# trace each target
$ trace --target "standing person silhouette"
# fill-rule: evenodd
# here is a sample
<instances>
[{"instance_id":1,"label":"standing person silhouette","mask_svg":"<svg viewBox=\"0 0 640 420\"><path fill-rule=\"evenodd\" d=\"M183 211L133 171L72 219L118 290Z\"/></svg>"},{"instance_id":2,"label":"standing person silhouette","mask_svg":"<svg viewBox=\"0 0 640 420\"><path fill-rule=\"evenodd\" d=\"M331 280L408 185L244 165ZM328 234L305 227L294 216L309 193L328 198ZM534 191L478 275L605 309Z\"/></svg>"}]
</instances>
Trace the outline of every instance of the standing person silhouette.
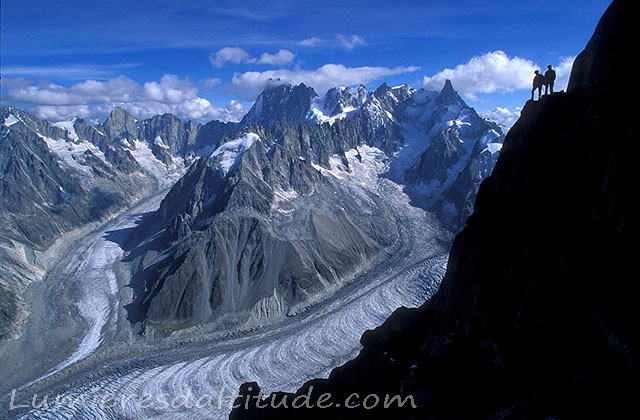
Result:
<instances>
[{"instance_id":1,"label":"standing person silhouette","mask_svg":"<svg viewBox=\"0 0 640 420\"><path fill-rule=\"evenodd\" d=\"M556 78L556 74L555 70L553 70L551 65L548 65L544 76L545 80L545 95L551 93L549 94L553 94L554 83Z\"/></svg>"},{"instance_id":2,"label":"standing person silhouette","mask_svg":"<svg viewBox=\"0 0 640 420\"><path fill-rule=\"evenodd\" d=\"M542 94L542 86L545 85L545 77L537 70L534 71L535 75L533 81L533 87L531 93L531 100L534 100L534 93L537 88L538 91L538 100L539 100Z\"/></svg>"}]
</instances>

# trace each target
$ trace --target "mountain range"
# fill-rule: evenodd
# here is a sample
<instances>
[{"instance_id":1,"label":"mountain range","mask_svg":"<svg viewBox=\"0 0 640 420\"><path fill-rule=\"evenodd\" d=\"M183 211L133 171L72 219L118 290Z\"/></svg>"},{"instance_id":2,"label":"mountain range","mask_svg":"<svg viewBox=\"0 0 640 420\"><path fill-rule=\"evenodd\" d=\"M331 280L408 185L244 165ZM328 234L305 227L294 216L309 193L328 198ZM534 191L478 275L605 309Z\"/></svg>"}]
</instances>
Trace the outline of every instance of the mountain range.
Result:
<instances>
[{"instance_id":1,"label":"mountain range","mask_svg":"<svg viewBox=\"0 0 640 420\"><path fill-rule=\"evenodd\" d=\"M369 181L382 176L399 185L415 205L435 213L450 230L459 229L470 212L480 180L489 174L499 154L503 136L500 126L478 116L458 95L449 81L440 92L384 84L376 89L336 87L319 97L311 87L272 80L240 122L197 125L166 114L137 122L125 109L116 108L102 124L92 125L81 119L51 123L12 107L0 108L0 172L2 176L0 218L0 257L3 261L0 294L2 313L0 335L7 337L17 334L27 311L21 296L32 281L41 280L73 238L107 220L150 194L169 189L159 209L143 221L121 246L126 247L134 299L127 306L131 322L165 332L223 319L260 324L304 309L323 298L394 249L398 234L389 205Z\"/></svg>"}]
</instances>

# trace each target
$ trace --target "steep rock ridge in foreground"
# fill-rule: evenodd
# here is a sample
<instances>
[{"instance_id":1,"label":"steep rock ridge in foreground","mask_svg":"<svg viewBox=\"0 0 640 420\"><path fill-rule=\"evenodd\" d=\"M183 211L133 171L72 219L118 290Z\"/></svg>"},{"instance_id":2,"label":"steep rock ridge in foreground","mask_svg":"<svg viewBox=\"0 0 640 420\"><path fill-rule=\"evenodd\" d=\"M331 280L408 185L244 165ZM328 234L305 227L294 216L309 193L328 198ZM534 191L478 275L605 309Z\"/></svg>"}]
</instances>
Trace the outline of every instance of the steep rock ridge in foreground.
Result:
<instances>
[{"instance_id":1,"label":"steep rock ridge in foreground","mask_svg":"<svg viewBox=\"0 0 640 420\"><path fill-rule=\"evenodd\" d=\"M322 417L349 418L537 418L609 418L636 411L634 390L628 386L638 378L638 352L639 286L634 271L638 216L640 209L639 180L632 162L638 154L638 126L625 120L627 90L632 84L633 58L624 47L639 16L630 1L615 0L606 11L588 45L575 62L568 91L528 103L506 139L503 150L492 175L481 184L474 212L463 231L456 236L443 283L435 297L417 310L398 310L380 327L362 336L363 349L357 358L332 372L328 380L311 380L295 394L299 397L310 395L310 404L317 406L319 396L329 391L333 403L343 403L350 394L358 409L293 410L256 408L254 398L245 410L246 395L258 395L258 384L244 384L234 419ZM412 398L416 409L406 400L402 412L381 408L386 394ZM363 397L377 393L380 403L375 409L363 410ZM287 397L290 406L295 395L273 394L276 403ZM376 398L368 398L369 408Z\"/></svg>"}]
</instances>

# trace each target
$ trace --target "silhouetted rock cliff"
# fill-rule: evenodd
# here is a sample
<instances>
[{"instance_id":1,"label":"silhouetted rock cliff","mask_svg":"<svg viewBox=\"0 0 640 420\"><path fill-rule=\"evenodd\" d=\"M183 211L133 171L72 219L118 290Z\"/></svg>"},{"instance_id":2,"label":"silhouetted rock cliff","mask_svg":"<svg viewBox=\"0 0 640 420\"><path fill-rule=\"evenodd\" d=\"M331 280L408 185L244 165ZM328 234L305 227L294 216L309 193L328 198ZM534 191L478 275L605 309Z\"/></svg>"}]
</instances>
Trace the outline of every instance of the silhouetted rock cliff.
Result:
<instances>
[{"instance_id":1,"label":"silhouetted rock cliff","mask_svg":"<svg viewBox=\"0 0 640 420\"><path fill-rule=\"evenodd\" d=\"M254 398L245 410L246 395L258 393L258 384L247 384L240 390L245 394L231 418L381 418L613 418L627 410L636 412L634 391L627 386L638 378L638 284L634 258L639 209L639 182L634 163L638 155L638 127L626 118L633 56L624 46L633 36L633 23L639 18L630 1L613 1L583 53L576 60L567 92L527 103L518 122L507 135L502 152L491 176L484 181L478 193L474 213L454 242L445 277L438 295L417 310L400 309L380 327L362 336L363 349L356 359L333 371L328 380L312 380L297 392L298 404L317 406L320 395L331 392L330 402L343 407L319 410L256 409ZM400 395L406 406L400 411L381 408L386 395ZM278 394L273 397L277 403L287 397L290 408L294 395ZM360 408L344 409L348 397ZM309 404L301 397L309 395Z\"/></svg>"}]
</instances>

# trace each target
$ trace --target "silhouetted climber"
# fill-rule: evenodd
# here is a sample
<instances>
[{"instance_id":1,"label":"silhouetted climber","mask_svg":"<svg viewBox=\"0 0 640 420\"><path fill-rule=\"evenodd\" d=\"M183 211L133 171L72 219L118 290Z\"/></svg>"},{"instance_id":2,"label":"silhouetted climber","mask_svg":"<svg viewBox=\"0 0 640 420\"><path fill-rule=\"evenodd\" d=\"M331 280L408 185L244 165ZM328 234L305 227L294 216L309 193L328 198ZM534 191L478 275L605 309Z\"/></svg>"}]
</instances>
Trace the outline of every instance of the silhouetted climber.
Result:
<instances>
[{"instance_id":1,"label":"silhouetted climber","mask_svg":"<svg viewBox=\"0 0 640 420\"><path fill-rule=\"evenodd\" d=\"M556 74L555 70L553 70L551 65L548 65L544 76L545 80L545 95L551 93L549 94L553 94L554 83L556 78Z\"/></svg>"},{"instance_id":2,"label":"silhouetted climber","mask_svg":"<svg viewBox=\"0 0 640 420\"><path fill-rule=\"evenodd\" d=\"M534 71L535 75L533 81L533 87L531 93L531 100L535 99L534 98L534 92L537 88L538 92L538 98L539 100L542 94L542 88L544 84L545 86L545 77L537 70Z\"/></svg>"}]
</instances>

